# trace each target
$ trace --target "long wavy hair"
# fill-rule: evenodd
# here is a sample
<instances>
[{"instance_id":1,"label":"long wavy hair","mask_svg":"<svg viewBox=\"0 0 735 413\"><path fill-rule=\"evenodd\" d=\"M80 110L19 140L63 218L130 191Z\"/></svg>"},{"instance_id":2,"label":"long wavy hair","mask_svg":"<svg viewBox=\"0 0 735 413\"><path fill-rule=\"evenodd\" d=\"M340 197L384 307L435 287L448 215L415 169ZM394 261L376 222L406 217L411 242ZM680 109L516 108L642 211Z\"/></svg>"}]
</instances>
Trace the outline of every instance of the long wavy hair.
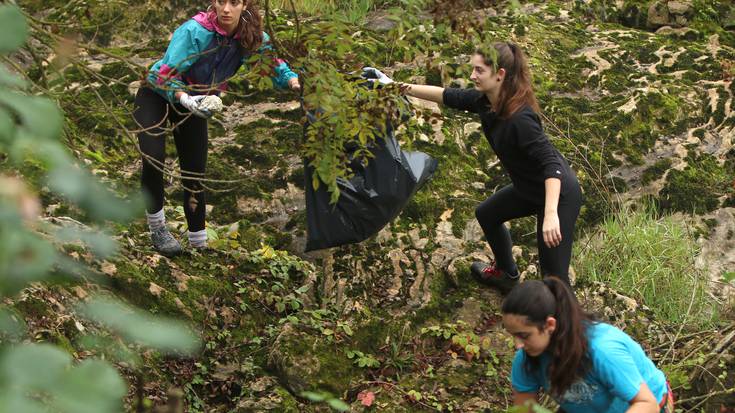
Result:
<instances>
[{"instance_id":1,"label":"long wavy hair","mask_svg":"<svg viewBox=\"0 0 735 413\"><path fill-rule=\"evenodd\" d=\"M484 63L493 68L494 73L503 68L506 73L499 95L499 100L496 106L496 112L502 119L506 119L525 106L530 106L533 111L540 115L541 111L532 88L530 72L526 56L518 45L510 42L495 42L489 47L478 47L475 53L483 57Z\"/></svg>"},{"instance_id":2,"label":"long wavy hair","mask_svg":"<svg viewBox=\"0 0 735 413\"><path fill-rule=\"evenodd\" d=\"M570 288L557 277L547 277L543 281L532 280L521 283L510 292L502 304L502 313L525 316L528 323L542 330L549 316L556 318L556 327L545 352L551 355L548 373L552 395L559 398L577 381L585 376L591 367L587 329L591 324L596 322L595 317L582 309ZM529 357L524 368L528 371L537 370L540 366L539 357Z\"/></svg>"},{"instance_id":3,"label":"long wavy hair","mask_svg":"<svg viewBox=\"0 0 735 413\"><path fill-rule=\"evenodd\" d=\"M249 52L255 52L261 45L263 41L263 24L261 16L255 0L242 0L246 2L246 6L243 9L239 23L236 32L239 36L239 40L242 47Z\"/></svg>"}]
</instances>

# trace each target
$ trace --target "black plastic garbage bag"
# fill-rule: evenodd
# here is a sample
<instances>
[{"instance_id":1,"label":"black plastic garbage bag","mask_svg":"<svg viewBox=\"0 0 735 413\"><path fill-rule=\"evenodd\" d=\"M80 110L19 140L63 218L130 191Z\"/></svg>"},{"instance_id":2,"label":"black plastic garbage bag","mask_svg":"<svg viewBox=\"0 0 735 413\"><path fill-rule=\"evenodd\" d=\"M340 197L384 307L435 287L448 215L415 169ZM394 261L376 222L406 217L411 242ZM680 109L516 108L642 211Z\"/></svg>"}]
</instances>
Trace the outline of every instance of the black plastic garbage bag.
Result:
<instances>
[{"instance_id":1,"label":"black plastic garbage bag","mask_svg":"<svg viewBox=\"0 0 735 413\"><path fill-rule=\"evenodd\" d=\"M310 251L360 242L375 234L398 215L411 198L429 179L437 169L437 161L423 152L402 151L390 126L381 140L376 138L375 145L371 150L373 156L365 166L358 160L352 160L349 165L354 174L350 179L338 179L340 197L335 204L330 204L330 195L323 183L314 191L312 184L314 169L305 162L307 237L306 251Z\"/></svg>"}]
</instances>

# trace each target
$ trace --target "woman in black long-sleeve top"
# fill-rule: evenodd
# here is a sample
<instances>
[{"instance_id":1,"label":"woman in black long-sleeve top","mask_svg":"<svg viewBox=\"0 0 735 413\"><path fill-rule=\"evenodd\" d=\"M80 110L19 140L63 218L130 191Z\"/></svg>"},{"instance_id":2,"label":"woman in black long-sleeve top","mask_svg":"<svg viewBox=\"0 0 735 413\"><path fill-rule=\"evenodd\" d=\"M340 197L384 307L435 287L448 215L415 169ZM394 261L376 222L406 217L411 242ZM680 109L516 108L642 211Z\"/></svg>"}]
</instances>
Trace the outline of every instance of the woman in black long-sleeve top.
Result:
<instances>
[{"instance_id":1,"label":"woman in black long-sleeve top","mask_svg":"<svg viewBox=\"0 0 735 413\"><path fill-rule=\"evenodd\" d=\"M477 113L480 118L484 134L513 183L500 189L477 207L476 216L495 256L495 263L474 262L471 273L481 282L497 288L506 294L518 281L518 269L512 255L512 240L504 222L515 218L537 215L537 238L541 271L543 275L556 275L569 284L568 272L575 224L582 202L581 191L576 176L567 162L544 134L539 116L540 110L531 85L530 74L525 56L517 45L507 42L498 42L486 51L477 50L471 58L473 69L470 79L474 82L474 89L443 88L434 86L405 84L402 89L408 95L444 104L450 107ZM375 69L367 68L381 82L391 82L390 78Z\"/></svg>"}]
</instances>

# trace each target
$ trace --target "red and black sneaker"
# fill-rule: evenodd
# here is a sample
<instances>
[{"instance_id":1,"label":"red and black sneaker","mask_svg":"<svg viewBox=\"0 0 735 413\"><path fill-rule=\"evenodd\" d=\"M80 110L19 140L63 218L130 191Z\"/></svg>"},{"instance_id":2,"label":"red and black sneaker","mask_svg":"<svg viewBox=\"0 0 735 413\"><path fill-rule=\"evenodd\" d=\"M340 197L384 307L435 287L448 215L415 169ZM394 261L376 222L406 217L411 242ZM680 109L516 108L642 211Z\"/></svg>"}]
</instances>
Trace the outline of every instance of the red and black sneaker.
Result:
<instances>
[{"instance_id":1,"label":"red and black sneaker","mask_svg":"<svg viewBox=\"0 0 735 413\"><path fill-rule=\"evenodd\" d=\"M512 277L506 272L496 266L494 262L489 264L484 262L476 261L471 266L471 273L478 282L498 289L504 296L515 286L519 283L519 277Z\"/></svg>"}]
</instances>

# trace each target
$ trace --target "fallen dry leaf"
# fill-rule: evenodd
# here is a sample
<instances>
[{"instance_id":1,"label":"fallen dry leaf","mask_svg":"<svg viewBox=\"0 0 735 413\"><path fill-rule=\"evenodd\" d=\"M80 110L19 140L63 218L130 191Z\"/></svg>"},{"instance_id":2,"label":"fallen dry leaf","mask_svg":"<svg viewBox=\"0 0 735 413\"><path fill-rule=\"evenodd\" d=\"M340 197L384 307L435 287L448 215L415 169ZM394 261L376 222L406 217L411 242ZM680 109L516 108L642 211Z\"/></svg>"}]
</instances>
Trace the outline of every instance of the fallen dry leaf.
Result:
<instances>
[{"instance_id":1,"label":"fallen dry leaf","mask_svg":"<svg viewBox=\"0 0 735 413\"><path fill-rule=\"evenodd\" d=\"M88 295L88 293L80 286L74 286L72 289L75 295L80 299L85 299Z\"/></svg>"},{"instance_id":2,"label":"fallen dry leaf","mask_svg":"<svg viewBox=\"0 0 735 413\"><path fill-rule=\"evenodd\" d=\"M176 284L178 291L183 292L188 291L188 281L192 278L180 270L176 269L177 268L172 268L172 276L177 280Z\"/></svg>"},{"instance_id":3,"label":"fallen dry leaf","mask_svg":"<svg viewBox=\"0 0 735 413\"><path fill-rule=\"evenodd\" d=\"M116 265L112 263L107 261L103 261L101 265L101 271L105 274L109 276L113 276L116 274L117 270Z\"/></svg>"},{"instance_id":4,"label":"fallen dry leaf","mask_svg":"<svg viewBox=\"0 0 735 413\"><path fill-rule=\"evenodd\" d=\"M83 332L85 331L85 327L78 321L75 321L74 324L78 331Z\"/></svg>"},{"instance_id":5,"label":"fallen dry leaf","mask_svg":"<svg viewBox=\"0 0 735 413\"><path fill-rule=\"evenodd\" d=\"M177 307L180 310L190 318L192 318L192 313L179 297L175 297L174 301Z\"/></svg>"},{"instance_id":6,"label":"fallen dry leaf","mask_svg":"<svg viewBox=\"0 0 735 413\"><path fill-rule=\"evenodd\" d=\"M143 260L144 260L145 264L152 268L156 268L158 265L162 256L158 254L152 254L154 255L150 255L144 256Z\"/></svg>"}]
</instances>

